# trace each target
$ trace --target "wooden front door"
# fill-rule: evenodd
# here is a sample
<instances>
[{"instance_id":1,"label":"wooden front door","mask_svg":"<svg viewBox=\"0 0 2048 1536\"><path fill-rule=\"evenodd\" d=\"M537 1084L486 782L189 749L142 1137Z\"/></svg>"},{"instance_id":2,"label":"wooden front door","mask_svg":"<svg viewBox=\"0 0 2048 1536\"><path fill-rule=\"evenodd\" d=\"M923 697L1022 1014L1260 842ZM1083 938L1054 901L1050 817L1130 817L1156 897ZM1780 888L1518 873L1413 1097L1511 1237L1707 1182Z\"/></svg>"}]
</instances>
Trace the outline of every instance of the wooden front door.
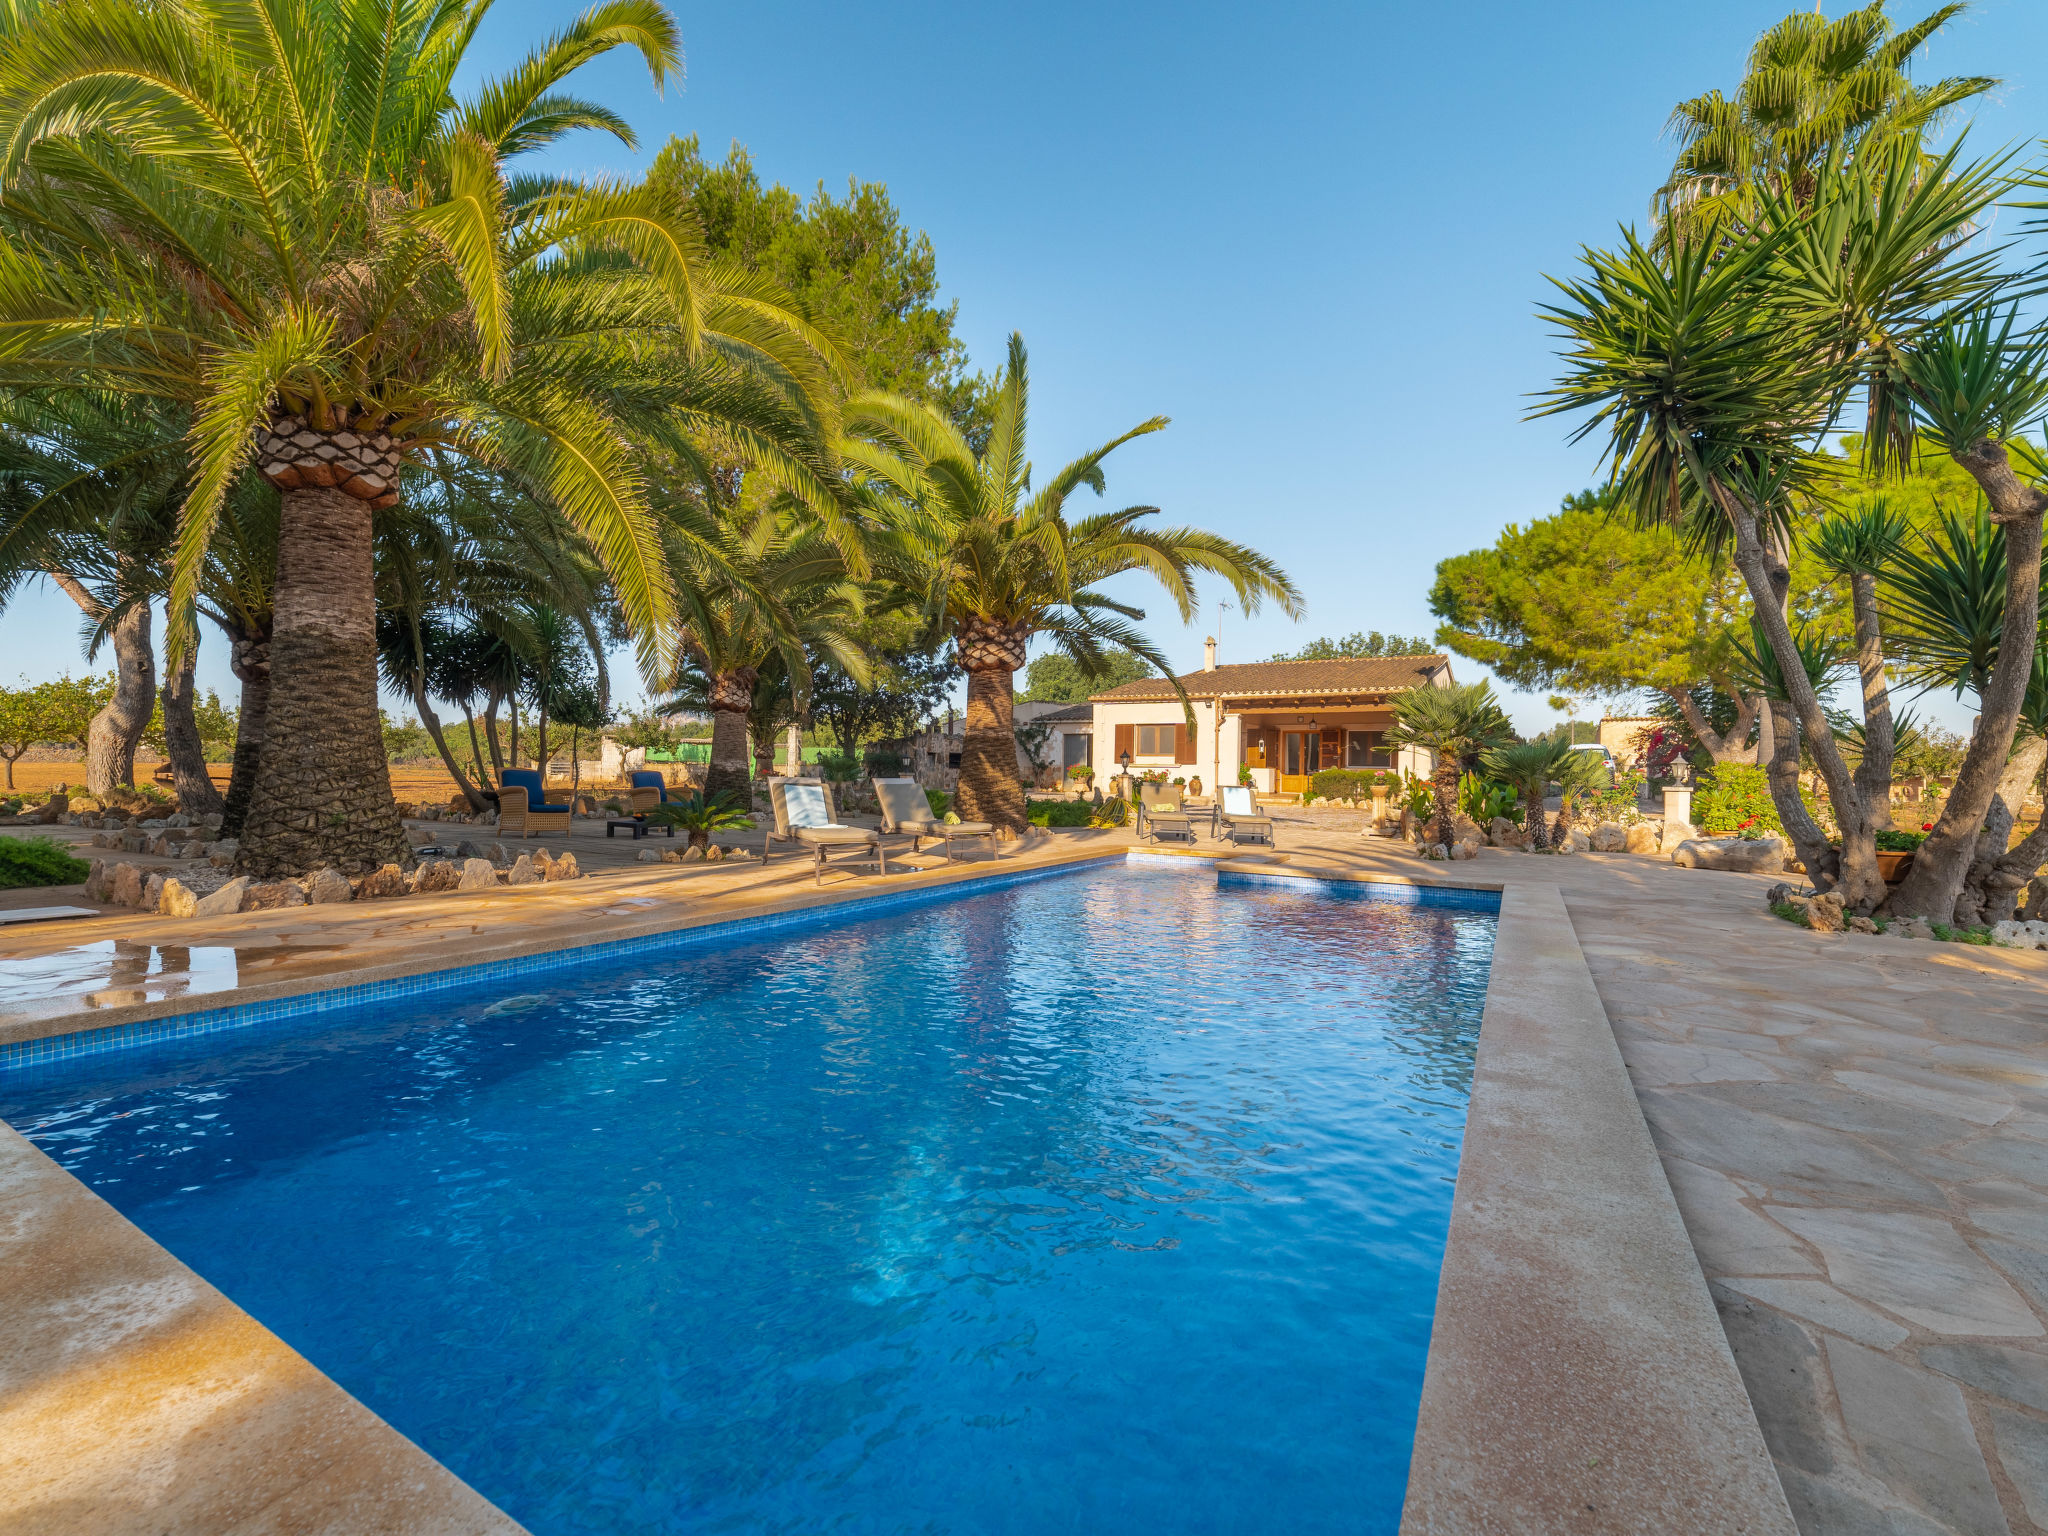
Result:
<instances>
[{"instance_id":1,"label":"wooden front door","mask_svg":"<svg viewBox=\"0 0 2048 1536\"><path fill-rule=\"evenodd\" d=\"M1306 731L1284 731L1282 735L1279 771L1277 785L1279 792L1298 794L1307 791L1311 777L1320 769L1320 732Z\"/></svg>"}]
</instances>

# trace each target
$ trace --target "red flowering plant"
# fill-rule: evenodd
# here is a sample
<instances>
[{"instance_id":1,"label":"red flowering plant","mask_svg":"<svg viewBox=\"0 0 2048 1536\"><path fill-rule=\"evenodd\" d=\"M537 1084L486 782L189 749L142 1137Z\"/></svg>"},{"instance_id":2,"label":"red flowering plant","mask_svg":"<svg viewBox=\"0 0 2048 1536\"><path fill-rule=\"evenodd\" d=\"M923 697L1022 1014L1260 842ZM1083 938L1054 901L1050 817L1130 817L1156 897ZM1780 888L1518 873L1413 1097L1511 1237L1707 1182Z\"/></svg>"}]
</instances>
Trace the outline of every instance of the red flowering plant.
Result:
<instances>
[{"instance_id":1,"label":"red flowering plant","mask_svg":"<svg viewBox=\"0 0 2048 1536\"><path fill-rule=\"evenodd\" d=\"M1669 725L1659 725L1644 733L1640 740L1645 771L1652 780L1668 777L1673 764L1682 758L1688 757L1693 747L1693 742L1688 734Z\"/></svg>"}]
</instances>

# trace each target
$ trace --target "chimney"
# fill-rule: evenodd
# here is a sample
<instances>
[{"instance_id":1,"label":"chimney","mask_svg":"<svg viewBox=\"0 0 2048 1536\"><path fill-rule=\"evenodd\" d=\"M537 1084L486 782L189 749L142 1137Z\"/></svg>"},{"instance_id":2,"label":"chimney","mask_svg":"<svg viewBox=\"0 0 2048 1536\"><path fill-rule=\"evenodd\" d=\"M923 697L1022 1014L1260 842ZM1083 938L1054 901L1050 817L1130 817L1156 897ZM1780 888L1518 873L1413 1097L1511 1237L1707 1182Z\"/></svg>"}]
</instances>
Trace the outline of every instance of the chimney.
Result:
<instances>
[{"instance_id":1,"label":"chimney","mask_svg":"<svg viewBox=\"0 0 2048 1536\"><path fill-rule=\"evenodd\" d=\"M1217 642L1214 637L1210 637L1205 640L1205 655L1203 671L1212 673L1217 667Z\"/></svg>"}]
</instances>

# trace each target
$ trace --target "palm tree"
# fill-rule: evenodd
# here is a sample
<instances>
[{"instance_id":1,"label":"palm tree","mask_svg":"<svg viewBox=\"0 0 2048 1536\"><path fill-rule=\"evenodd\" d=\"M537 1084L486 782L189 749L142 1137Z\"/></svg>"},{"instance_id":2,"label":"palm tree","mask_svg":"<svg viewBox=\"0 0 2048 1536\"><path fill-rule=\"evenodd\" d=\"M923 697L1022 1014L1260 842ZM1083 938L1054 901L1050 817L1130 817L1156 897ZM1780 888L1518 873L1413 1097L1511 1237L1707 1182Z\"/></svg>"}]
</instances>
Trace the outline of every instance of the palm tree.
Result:
<instances>
[{"instance_id":1,"label":"palm tree","mask_svg":"<svg viewBox=\"0 0 2048 1536\"><path fill-rule=\"evenodd\" d=\"M1870 808L1874 827L1882 831L1892 825L1889 811L1895 742L1878 582L1903 545L1908 526L1905 516L1879 497L1859 507L1832 516L1815 531L1811 547L1825 568L1850 588L1857 668L1862 690L1862 732L1852 776Z\"/></svg>"},{"instance_id":2,"label":"palm tree","mask_svg":"<svg viewBox=\"0 0 2048 1536\"><path fill-rule=\"evenodd\" d=\"M1457 813L1457 786L1461 773L1476 765L1486 753L1511 744L1515 735L1488 682L1411 688L1395 696L1392 706L1396 722L1384 738L1390 746L1416 746L1433 753L1432 783L1437 812L1431 841L1449 846Z\"/></svg>"},{"instance_id":3,"label":"palm tree","mask_svg":"<svg viewBox=\"0 0 2048 1536\"><path fill-rule=\"evenodd\" d=\"M1656 253L1625 232L1619 252L1590 254L1585 278L1560 285L1566 301L1548 308L1568 341L1567 373L1537 412L1590 411L1579 437L1604 426L1619 505L1642 524L1686 521L1699 541L1732 550L1791 696L1789 702L1827 786L1842 836L1842 899L1858 911L1872 911L1887 900L1875 853L1875 816L1843 760L1820 702L1801 666L1789 619L1790 561L1797 507L1825 497L1825 469L1813 446L1857 396L1866 404L1866 454L1878 468L1896 468L1916 421L2023 524L2029 518L2036 576L2044 499L2013 477L2004 443L2040 409L2036 357L1974 317L2005 283L1994 251L1964 250L1961 239L2010 184L1995 163L1959 167L1955 150L1927 170L1905 152L1825 168L1809 207L1761 192L1759 226L1741 239L1682 240ZM2000 765L2011 737L2014 695L1988 710L1972 752L1995 745ZM1938 849L1947 904L1922 892L1908 908L1947 920L1961 876ZM1963 802L1981 818L1990 788L1972 778ZM1788 827L1801 811L1774 779L1774 798Z\"/></svg>"},{"instance_id":4,"label":"palm tree","mask_svg":"<svg viewBox=\"0 0 2048 1536\"><path fill-rule=\"evenodd\" d=\"M1068 464L1034 491L1026 447L1028 386L1026 350L1021 336L1012 334L987 447L978 453L955 424L932 405L885 393L866 393L848 402L842 454L906 540L903 581L924 591L927 609L952 641L969 685L959 793L960 814L1017 834L1026 826L1014 731L1014 677L1034 636L1044 635L1092 676L1105 670L1107 648L1122 648L1173 676L1164 656L1132 625L1144 612L1101 593L1097 584L1123 572L1145 571L1168 593L1184 623L1196 613L1195 573L1208 571L1228 581L1246 614L1270 596L1292 617L1301 613L1299 591L1271 560L1248 547L1192 527L1148 527L1159 509L1140 505L1069 521L1066 503L1083 486L1103 494L1103 461L1122 444L1166 427L1166 418L1154 417Z\"/></svg>"},{"instance_id":5,"label":"palm tree","mask_svg":"<svg viewBox=\"0 0 2048 1536\"><path fill-rule=\"evenodd\" d=\"M1909 80L1910 56L1967 6L1947 3L1911 27L1895 31L1881 0L1877 0L1830 22L1816 11L1793 13L1763 33L1753 45L1744 76L1733 98L1715 90L1679 103L1668 126L1681 148L1669 178L1657 194L1653 211L1661 224L1696 230L1724 221L1754 223L1759 191L1788 197L1801 206L1813 201L1822 168L1832 155L1853 155L1865 146L1919 145L1956 107L1999 83L1992 77L1953 77L1922 87Z\"/></svg>"},{"instance_id":6,"label":"palm tree","mask_svg":"<svg viewBox=\"0 0 2048 1536\"><path fill-rule=\"evenodd\" d=\"M749 799L749 729L783 712L800 717L808 707L812 653L829 658L864 684L870 667L855 624L863 605L840 550L822 531L785 510L748 515L732 505L708 506L680 497L665 501L671 563L681 577L678 592L683 658L671 682L677 696L655 707L658 714L708 711L714 727L705 792Z\"/></svg>"},{"instance_id":7,"label":"palm tree","mask_svg":"<svg viewBox=\"0 0 2048 1536\"><path fill-rule=\"evenodd\" d=\"M402 468L434 450L512 472L552 502L599 555L650 677L665 671L676 649L670 589L635 441L677 437L676 406L714 372L760 368L795 391L815 390L837 353L755 278L709 271L693 215L673 196L643 184L507 180L504 163L581 128L632 136L614 111L557 90L575 68L619 46L637 48L657 85L680 57L672 17L654 0L602 0L507 74L459 101L454 85L488 0L364 11L358 0L200 0L170 8L81 0L27 9L0 45L0 175L10 258L0 292L10 343L0 387L88 387L166 401L192 412L192 471L171 580L173 650L184 645L206 555L229 485L251 466L282 493L268 725L237 866L255 875L296 874L323 863L356 870L407 855L377 731L372 555L374 514L398 503Z\"/></svg>"},{"instance_id":8,"label":"palm tree","mask_svg":"<svg viewBox=\"0 0 2048 1536\"><path fill-rule=\"evenodd\" d=\"M1546 828L1546 799L1550 783L1569 771L1568 760L1592 755L1575 753L1562 737L1538 738L1487 749L1479 759L1489 775L1516 790L1525 810L1524 828L1532 851L1548 847Z\"/></svg>"}]
</instances>

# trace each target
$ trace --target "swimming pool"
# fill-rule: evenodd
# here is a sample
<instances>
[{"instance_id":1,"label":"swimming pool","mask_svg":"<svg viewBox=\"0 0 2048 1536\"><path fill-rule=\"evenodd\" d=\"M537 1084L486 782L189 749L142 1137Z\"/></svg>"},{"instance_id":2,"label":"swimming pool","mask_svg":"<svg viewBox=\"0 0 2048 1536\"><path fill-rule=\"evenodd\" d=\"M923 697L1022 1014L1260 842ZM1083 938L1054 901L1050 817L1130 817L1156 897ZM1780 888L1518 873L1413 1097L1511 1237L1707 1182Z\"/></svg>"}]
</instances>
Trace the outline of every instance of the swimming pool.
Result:
<instances>
[{"instance_id":1,"label":"swimming pool","mask_svg":"<svg viewBox=\"0 0 2048 1536\"><path fill-rule=\"evenodd\" d=\"M1490 913L1219 882L1208 870L1120 868L1075 874L879 915L823 915L808 928L419 1000L117 1052L0 1079L0 1114L417 1443L539 1535L640 1532L1393 1531L1398 1521L1496 919Z\"/></svg>"}]
</instances>

